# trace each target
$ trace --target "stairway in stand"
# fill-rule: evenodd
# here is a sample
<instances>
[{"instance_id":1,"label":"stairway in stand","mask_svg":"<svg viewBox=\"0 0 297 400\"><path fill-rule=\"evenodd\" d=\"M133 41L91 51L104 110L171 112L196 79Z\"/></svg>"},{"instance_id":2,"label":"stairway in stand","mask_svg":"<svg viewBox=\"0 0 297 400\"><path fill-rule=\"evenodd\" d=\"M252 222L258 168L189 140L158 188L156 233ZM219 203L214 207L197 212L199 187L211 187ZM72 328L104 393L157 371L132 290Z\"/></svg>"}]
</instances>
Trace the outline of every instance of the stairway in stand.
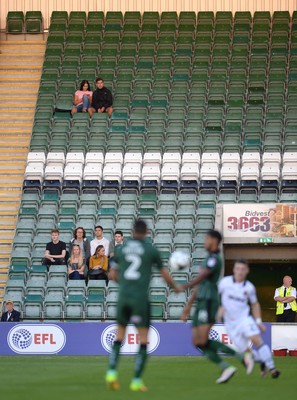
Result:
<instances>
[{"instance_id":1,"label":"stairway in stand","mask_svg":"<svg viewBox=\"0 0 297 400\"><path fill-rule=\"evenodd\" d=\"M0 107L0 311L4 293L9 267L12 246L21 198L23 180L34 117L35 108L45 49L45 41L9 41L0 41L0 94L1 98Z\"/></svg>"}]
</instances>

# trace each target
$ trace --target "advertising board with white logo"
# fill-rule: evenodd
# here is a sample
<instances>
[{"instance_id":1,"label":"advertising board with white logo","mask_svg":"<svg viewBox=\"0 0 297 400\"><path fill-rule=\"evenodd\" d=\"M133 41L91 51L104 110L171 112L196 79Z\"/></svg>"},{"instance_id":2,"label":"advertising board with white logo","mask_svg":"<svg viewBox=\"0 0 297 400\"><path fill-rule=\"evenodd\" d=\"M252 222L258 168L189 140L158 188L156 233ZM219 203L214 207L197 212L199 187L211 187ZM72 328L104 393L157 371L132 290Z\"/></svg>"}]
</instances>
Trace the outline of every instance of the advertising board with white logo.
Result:
<instances>
[{"instance_id":1,"label":"advertising board with white logo","mask_svg":"<svg viewBox=\"0 0 297 400\"><path fill-rule=\"evenodd\" d=\"M7 338L8 344L12 351L21 354L55 354L61 351L65 345L66 341L66 336L62 328L56 325L43 324L17 324L9 332Z\"/></svg>"},{"instance_id":2,"label":"advertising board with white logo","mask_svg":"<svg viewBox=\"0 0 297 400\"><path fill-rule=\"evenodd\" d=\"M117 333L117 327L114 322L108 323L95 322L81 323L58 323L54 324L46 323L13 323L6 322L1 323L0 336L0 355L42 355L46 354L73 355L108 355L110 352ZM156 322L151 325L148 340L148 352L153 356L169 356L202 355L192 344L192 340L191 323L184 323ZM120 352L124 355L133 355L137 353L140 345L139 336L134 326L129 326ZM224 326L219 324L213 326L210 332L210 338L213 340L219 340L228 345L233 346ZM266 324L267 330L263 337L270 347L271 341L270 331L271 332L270 324Z\"/></svg>"},{"instance_id":3,"label":"advertising board with white logo","mask_svg":"<svg viewBox=\"0 0 297 400\"><path fill-rule=\"evenodd\" d=\"M279 349L297 350L297 325L293 324L273 324L271 328L271 336L272 350Z\"/></svg>"},{"instance_id":4,"label":"advertising board with white logo","mask_svg":"<svg viewBox=\"0 0 297 400\"><path fill-rule=\"evenodd\" d=\"M126 335L121 347L121 354L135 354L139 351L140 339L137 329L132 325L127 326ZM107 352L111 352L113 343L116 338L117 330L116 324L112 324L107 327L102 333L101 338L101 342L103 347ZM154 352L158 347L160 343L160 336L157 329L151 326L149 330L147 349L149 354Z\"/></svg>"}]
</instances>

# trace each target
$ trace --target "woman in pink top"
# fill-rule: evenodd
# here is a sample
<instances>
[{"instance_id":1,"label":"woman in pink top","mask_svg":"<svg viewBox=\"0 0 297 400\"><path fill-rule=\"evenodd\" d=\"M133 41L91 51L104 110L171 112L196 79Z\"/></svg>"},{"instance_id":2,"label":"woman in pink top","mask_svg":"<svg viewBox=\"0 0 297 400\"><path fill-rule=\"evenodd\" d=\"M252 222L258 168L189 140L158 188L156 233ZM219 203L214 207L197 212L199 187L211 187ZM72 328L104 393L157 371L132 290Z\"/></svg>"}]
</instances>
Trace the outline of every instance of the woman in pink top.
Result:
<instances>
[{"instance_id":1,"label":"woman in pink top","mask_svg":"<svg viewBox=\"0 0 297 400\"><path fill-rule=\"evenodd\" d=\"M91 104L92 100L92 92L90 88L89 82L87 80L83 80L80 85L80 89L75 92L74 99L74 105L72 109L72 114L76 113L77 112L87 112L87 111Z\"/></svg>"}]
</instances>

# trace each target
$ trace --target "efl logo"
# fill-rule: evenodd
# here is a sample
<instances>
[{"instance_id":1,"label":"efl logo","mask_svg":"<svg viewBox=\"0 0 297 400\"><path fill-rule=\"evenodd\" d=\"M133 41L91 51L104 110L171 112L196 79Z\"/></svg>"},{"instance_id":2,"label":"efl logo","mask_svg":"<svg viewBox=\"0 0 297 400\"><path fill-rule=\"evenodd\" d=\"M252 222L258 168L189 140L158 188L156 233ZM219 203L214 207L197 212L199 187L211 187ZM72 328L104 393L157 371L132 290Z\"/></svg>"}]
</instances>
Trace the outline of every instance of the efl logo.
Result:
<instances>
[{"instance_id":1,"label":"efl logo","mask_svg":"<svg viewBox=\"0 0 297 400\"><path fill-rule=\"evenodd\" d=\"M226 332L224 325L215 325L210 331L209 335L209 339L213 340L220 341L225 344L233 348L234 348L234 346L229 336Z\"/></svg>"},{"instance_id":2,"label":"efl logo","mask_svg":"<svg viewBox=\"0 0 297 400\"><path fill-rule=\"evenodd\" d=\"M132 355L137 353L139 349L139 336L137 330L134 325L128 325L126 331L126 335L121 347L121 354L128 354ZM103 347L107 352L111 353L113 343L116 337L117 331L117 324L112 324L107 327L102 333L101 338L101 343ZM147 349L148 353L153 353L158 347L160 343L160 337L159 333L155 327L150 326L148 338L148 345Z\"/></svg>"},{"instance_id":3,"label":"efl logo","mask_svg":"<svg viewBox=\"0 0 297 400\"><path fill-rule=\"evenodd\" d=\"M50 324L18 324L11 329L8 334L7 339L8 344L12 351L21 354L54 354L60 352L66 344L66 336L64 331L59 326Z\"/></svg>"},{"instance_id":4,"label":"efl logo","mask_svg":"<svg viewBox=\"0 0 297 400\"><path fill-rule=\"evenodd\" d=\"M235 345L230 338L226 330L224 325L215 325L210 331L209 335L209 339L212 340L220 341L224 344L234 349L235 350L237 350ZM250 341L249 346L250 347L252 347L252 343Z\"/></svg>"}]
</instances>

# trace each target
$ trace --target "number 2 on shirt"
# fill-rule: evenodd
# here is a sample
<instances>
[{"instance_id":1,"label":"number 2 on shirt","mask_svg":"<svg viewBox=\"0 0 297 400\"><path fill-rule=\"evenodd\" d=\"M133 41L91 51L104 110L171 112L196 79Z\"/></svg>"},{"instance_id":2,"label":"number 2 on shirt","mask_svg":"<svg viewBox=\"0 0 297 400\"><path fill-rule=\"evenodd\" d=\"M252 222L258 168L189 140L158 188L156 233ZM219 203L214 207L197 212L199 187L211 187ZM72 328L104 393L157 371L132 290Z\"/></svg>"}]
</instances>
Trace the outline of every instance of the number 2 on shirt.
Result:
<instances>
[{"instance_id":1,"label":"number 2 on shirt","mask_svg":"<svg viewBox=\"0 0 297 400\"><path fill-rule=\"evenodd\" d=\"M128 280L137 280L139 279L141 274L140 275L139 269L141 265L141 259L138 255L134 254L127 254L125 257L126 261L130 263L129 267L128 267L124 273L124 278Z\"/></svg>"}]
</instances>

